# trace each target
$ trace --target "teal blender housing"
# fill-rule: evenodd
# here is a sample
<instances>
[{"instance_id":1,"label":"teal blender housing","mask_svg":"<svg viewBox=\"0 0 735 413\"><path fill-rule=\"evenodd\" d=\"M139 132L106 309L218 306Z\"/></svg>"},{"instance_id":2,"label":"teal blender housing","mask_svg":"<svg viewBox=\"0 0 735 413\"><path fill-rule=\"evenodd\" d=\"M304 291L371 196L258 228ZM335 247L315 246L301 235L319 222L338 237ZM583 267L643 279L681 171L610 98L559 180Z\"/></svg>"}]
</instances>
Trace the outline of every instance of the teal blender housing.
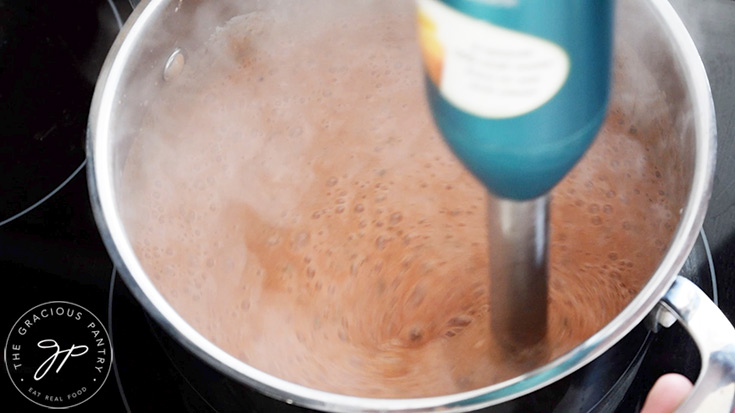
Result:
<instances>
[{"instance_id":1,"label":"teal blender housing","mask_svg":"<svg viewBox=\"0 0 735 413\"><path fill-rule=\"evenodd\" d=\"M503 198L525 200L539 197L550 191L572 168L591 144L605 117L609 92L614 0L418 0L420 36L427 72L427 94L436 124L453 151L472 173L493 193ZM488 105L503 105L503 101L519 101L522 107L517 110L503 113L491 108L484 112L461 107L464 100L474 100L474 106L482 106L483 97ZM436 65L453 66L438 75L431 72ZM466 82L452 96L451 85L460 82ZM524 92L528 102L523 107Z\"/></svg>"}]
</instances>

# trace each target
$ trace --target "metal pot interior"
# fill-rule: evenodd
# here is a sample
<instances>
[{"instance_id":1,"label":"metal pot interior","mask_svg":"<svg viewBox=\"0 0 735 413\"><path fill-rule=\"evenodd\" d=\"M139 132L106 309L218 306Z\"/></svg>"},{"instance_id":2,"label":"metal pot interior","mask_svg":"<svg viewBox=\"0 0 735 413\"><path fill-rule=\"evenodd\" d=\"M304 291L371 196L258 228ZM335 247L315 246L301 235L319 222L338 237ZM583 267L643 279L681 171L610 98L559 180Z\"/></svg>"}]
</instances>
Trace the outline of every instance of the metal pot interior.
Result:
<instances>
[{"instance_id":1,"label":"metal pot interior","mask_svg":"<svg viewBox=\"0 0 735 413\"><path fill-rule=\"evenodd\" d=\"M490 387L453 395L420 399L380 400L343 396L310 389L275 378L247 365L218 348L183 320L156 289L135 255L120 217L119 202L124 195L119 191L129 150L149 109L150 96L165 83L164 71L172 54L178 49L186 59L187 51L197 48L216 27L242 13L263 6L263 2L241 1L236 3L181 1L143 2L133 14L110 52L97 85L90 115L88 154L90 160L89 177L94 209L106 245L128 285L150 313L174 335L197 354L224 372L275 397L318 408L360 409L417 409L447 406L460 410L493 404L522 395L572 372L604 352L643 319L668 288L694 242L704 216L714 165L714 141L713 116L707 80L693 44L673 11L665 1L622 0L618 2L616 21L615 81L613 97L642 130L663 130L654 137L640 132L639 137L655 148L647 155L654 157L665 182L664 191L680 214L678 226L666 235L669 248L658 268L636 298L609 324L569 353L528 374ZM654 100L665 104L651 105Z\"/></svg>"}]
</instances>

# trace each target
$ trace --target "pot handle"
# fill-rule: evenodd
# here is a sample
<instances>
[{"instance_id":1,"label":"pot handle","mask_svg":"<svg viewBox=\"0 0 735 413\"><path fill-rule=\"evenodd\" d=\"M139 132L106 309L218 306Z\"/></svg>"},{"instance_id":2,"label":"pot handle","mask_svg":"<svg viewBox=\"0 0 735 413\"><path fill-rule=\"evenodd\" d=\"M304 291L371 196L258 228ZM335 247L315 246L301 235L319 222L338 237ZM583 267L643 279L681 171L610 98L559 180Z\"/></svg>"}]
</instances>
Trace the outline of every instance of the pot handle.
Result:
<instances>
[{"instance_id":1,"label":"pot handle","mask_svg":"<svg viewBox=\"0 0 735 413\"><path fill-rule=\"evenodd\" d=\"M692 337L698 348L702 360L700 373L692 391L678 409L676 413L702 413L731 412L735 403L735 328L721 311L698 286L684 277L677 276L672 286L654 310L654 315L659 324L668 327L673 324L674 318L679 321Z\"/></svg>"}]
</instances>

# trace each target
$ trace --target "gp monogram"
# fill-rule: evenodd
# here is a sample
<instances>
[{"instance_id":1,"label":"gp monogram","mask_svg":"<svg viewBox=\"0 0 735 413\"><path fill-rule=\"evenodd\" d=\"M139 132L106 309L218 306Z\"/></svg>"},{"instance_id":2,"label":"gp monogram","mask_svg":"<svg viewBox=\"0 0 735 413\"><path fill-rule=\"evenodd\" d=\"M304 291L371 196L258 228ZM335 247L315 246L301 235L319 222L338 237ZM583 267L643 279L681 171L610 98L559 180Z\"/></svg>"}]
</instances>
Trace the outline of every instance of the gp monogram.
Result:
<instances>
[{"instance_id":1,"label":"gp monogram","mask_svg":"<svg viewBox=\"0 0 735 413\"><path fill-rule=\"evenodd\" d=\"M55 301L41 304L29 310L18 319L9 333L4 350L4 358L7 371L16 389L31 402L52 409L73 407L90 399L103 385L109 373L112 361L112 351L108 335L103 325L96 316L86 309L74 303L62 301Z\"/></svg>"}]
</instances>

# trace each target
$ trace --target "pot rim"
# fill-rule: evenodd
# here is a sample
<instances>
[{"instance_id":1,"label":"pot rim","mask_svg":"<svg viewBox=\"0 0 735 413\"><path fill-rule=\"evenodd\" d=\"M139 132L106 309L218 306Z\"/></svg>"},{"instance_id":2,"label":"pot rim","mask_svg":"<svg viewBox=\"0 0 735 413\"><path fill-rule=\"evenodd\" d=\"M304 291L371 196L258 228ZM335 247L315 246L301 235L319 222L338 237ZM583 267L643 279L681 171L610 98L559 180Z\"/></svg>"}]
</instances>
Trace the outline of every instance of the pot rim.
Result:
<instances>
[{"instance_id":1,"label":"pot rim","mask_svg":"<svg viewBox=\"0 0 735 413\"><path fill-rule=\"evenodd\" d=\"M716 137L714 106L705 69L694 44L686 29L671 5L665 0L648 0L671 39L676 59L683 64L683 72L693 103L694 129L696 133L694 171L691 189L672 243L657 269L638 295L612 320L601 329L567 353L539 368L511 379L475 390L441 396L399 399L356 397L318 390L284 380L248 365L216 346L187 323L165 299L147 276L128 241L115 201L111 156L110 127L122 77L128 60L143 34L143 30L166 8L168 0L145 0L134 11L119 34L109 52L97 81L90 111L87 135L87 176L93 212L104 243L116 268L136 298L165 331L195 354L223 373L270 396L288 403L323 410L358 411L424 411L428 410L463 411L495 405L530 393L570 374L592 361L618 342L646 317L673 283L696 239L703 222L711 193L715 167Z\"/></svg>"}]
</instances>

